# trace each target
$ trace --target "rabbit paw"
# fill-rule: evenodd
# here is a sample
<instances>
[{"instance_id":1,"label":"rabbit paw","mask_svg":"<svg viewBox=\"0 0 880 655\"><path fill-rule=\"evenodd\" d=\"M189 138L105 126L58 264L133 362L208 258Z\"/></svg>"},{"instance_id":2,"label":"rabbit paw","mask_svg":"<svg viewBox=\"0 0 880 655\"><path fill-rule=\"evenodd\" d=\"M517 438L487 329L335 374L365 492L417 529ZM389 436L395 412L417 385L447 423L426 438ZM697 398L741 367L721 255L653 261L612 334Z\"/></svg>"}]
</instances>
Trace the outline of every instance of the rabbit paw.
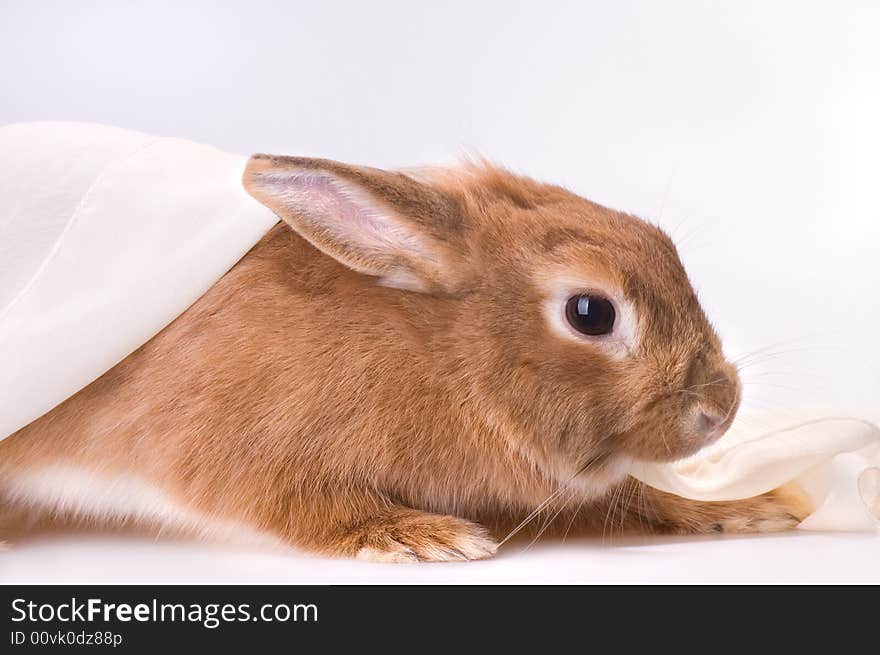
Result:
<instances>
[{"instance_id":1,"label":"rabbit paw","mask_svg":"<svg viewBox=\"0 0 880 655\"><path fill-rule=\"evenodd\" d=\"M784 531L795 528L812 510L811 503L802 491L793 485L787 485L756 497L727 503L727 507L712 526L713 531L728 533L764 533Z\"/></svg>"},{"instance_id":2,"label":"rabbit paw","mask_svg":"<svg viewBox=\"0 0 880 655\"><path fill-rule=\"evenodd\" d=\"M755 497L731 501L697 501L654 490L649 491L650 501L644 505L650 510L641 518L646 518L656 532L670 534L755 533L776 532L793 529L812 511L811 503L804 493L795 485L789 484Z\"/></svg>"},{"instance_id":3,"label":"rabbit paw","mask_svg":"<svg viewBox=\"0 0 880 655\"><path fill-rule=\"evenodd\" d=\"M497 546L484 528L474 523L455 517L413 512L386 519L378 520L364 528L358 541L359 545L355 558L366 561L403 563L467 561L488 558L495 554Z\"/></svg>"}]
</instances>

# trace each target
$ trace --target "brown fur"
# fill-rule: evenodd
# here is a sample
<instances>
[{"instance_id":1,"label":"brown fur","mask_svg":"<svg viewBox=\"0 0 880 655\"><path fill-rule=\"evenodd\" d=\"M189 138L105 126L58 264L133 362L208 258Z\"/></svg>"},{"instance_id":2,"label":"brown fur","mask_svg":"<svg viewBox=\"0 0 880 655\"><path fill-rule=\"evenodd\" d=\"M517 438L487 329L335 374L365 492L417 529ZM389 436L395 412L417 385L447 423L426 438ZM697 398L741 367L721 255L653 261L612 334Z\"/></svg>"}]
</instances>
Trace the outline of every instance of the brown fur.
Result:
<instances>
[{"instance_id":1,"label":"brown fur","mask_svg":"<svg viewBox=\"0 0 880 655\"><path fill-rule=\"evenodd\" d=\"M496 548L483 523L499 538L559 488L560 517L581 526L601 526L617 493L639 495L622 524L654 531L700 531L790 528L804 510L781 492L734 503L697 503L629 483L603 478L605 462L615 453L646 460L671 460L695 451L703 442L687 428L685 418L697 402L733 420L740 384L700 306L670 240L661 230L629 215L601 207L554 186L541 184L483 164L455 171L405 175L316 160L259 156L251 160L245 186L290 224L278 224L204 296L162 332L88 387L0 444L0 479L62 461L100 475L137 475L200 515L238 521L296 546L332 554L402 561L485 558ZM356 186L422 236L437 256L428 265L395 253L377 260L330 240L305 217L291 214L259 189L260 173L288 169L318 170ZM561 339L549 331L541 312L542 292L535 281L555 271L583 273L621 291L640 315L638 350L620 361L590 344ZM377 285L374 277L403 266L424 284L422 293Z\"/></svg>"}]
</instances>

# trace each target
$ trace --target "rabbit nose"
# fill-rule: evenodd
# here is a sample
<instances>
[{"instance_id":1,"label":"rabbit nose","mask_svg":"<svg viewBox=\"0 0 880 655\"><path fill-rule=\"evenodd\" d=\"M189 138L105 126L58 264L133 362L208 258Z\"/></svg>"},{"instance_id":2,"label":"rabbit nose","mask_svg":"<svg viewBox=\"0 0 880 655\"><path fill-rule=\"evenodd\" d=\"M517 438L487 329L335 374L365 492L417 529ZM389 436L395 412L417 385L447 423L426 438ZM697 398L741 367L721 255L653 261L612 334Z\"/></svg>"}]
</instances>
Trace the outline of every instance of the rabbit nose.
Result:
<instances>
[{"instance_id":1,"label":"rabbit nose","mask_svg":"<svg viewBox=\"0 0 880 655\"><path fill-rule=\"evenodd\" d=\"M725 421L725 417L719 413L714 411L702 408L697 410L695 420L695 426L697 433L701 435L708 441L713 441L721 436L722 431L719 429Z\"/></svg>"},{"instance_id":2,"label":"rabbit nose","mask_svg":"<svg viewBox=\"0 0 880 655\"><path fill-rule=\"evenodd\" d=\"M702 432L707 433L715 430L723 421L723 417L716 413L703 410L698 413L697 421L698 423L698 429Z\"/></svg>"}]
</instances>

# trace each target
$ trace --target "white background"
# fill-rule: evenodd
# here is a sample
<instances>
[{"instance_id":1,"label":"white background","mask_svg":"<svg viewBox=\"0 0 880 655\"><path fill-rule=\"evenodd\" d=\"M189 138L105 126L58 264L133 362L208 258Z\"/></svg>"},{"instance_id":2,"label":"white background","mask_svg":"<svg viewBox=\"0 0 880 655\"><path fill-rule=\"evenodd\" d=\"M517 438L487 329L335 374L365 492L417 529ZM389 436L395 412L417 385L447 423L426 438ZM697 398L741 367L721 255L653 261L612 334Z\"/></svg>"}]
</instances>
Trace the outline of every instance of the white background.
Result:
<instances>
[{"instance_id":1,"label":"white background","mask_svg":"<svg viewBox=\"0 0 880 655\"><path fill-rule=\"evenodd\" d=\"M674 236L705 306L734 358L767 347L761 358L745 370L747 406L814 405L880 406L880 302L876 299L880 268L880 2L443 2L431 7L415 2L149 2L16 2L0 0L0 123L48 119L100 122L204 142L242 153L258 151L319 156L385 167L454 161L457 155L478 152L522 172L569 187L587 197L658 222ZM757 539L619 544L540 545L526 553L463 567L399 569L192 545L97 537L32 541L0 557L1 580L247 580L264 581L493 580L616 581L738 579L847 579L860 576L857 553L878 553L876 539L798 535Z\"/></svg>"}]
</instances>

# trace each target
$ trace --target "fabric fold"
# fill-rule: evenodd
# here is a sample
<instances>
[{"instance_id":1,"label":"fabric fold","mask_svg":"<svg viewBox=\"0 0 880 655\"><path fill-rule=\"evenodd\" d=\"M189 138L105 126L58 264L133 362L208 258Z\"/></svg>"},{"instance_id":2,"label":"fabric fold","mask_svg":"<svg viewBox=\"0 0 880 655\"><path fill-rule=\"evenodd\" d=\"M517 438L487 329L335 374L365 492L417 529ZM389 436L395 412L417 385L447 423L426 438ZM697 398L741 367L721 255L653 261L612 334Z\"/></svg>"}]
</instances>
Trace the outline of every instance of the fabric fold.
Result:
<instances>
[{"instance_id":1,"label":"fabric fold","mask_svg":"<svg viewBox=\"0 0 880 655\"><path fill-rule=\"evenodd\" d=\"M637 462L631 474L650 486L685 497L706 501L734 500L755 496L788 484L796 485L809 497L813 511L798 527L805 530L877 531L880 526L880 426L856 412L851 416L834 416L827 412L804 411L798 419L787 414L765 412L736 420L728 433L716 444L685 460L669 464ZM765 431L754 433L743 428L742 425L768 425Z\"/></svg>"},{"instance_id":2,"label":"fabric fold","mask_svg":"<svg viewBox=\"0 0 880 655\"><path fill-rule=\"evenodd\" d=\"M178 316L230 268L278 221L272 212L251 198L240 185L246 158L180 139L160 138L104 126L66 123L31 123L0 127L0 231L4 261L0 276L0 438L6 437L69 397L121 361Z\"/></svg>"}]
</instances>

